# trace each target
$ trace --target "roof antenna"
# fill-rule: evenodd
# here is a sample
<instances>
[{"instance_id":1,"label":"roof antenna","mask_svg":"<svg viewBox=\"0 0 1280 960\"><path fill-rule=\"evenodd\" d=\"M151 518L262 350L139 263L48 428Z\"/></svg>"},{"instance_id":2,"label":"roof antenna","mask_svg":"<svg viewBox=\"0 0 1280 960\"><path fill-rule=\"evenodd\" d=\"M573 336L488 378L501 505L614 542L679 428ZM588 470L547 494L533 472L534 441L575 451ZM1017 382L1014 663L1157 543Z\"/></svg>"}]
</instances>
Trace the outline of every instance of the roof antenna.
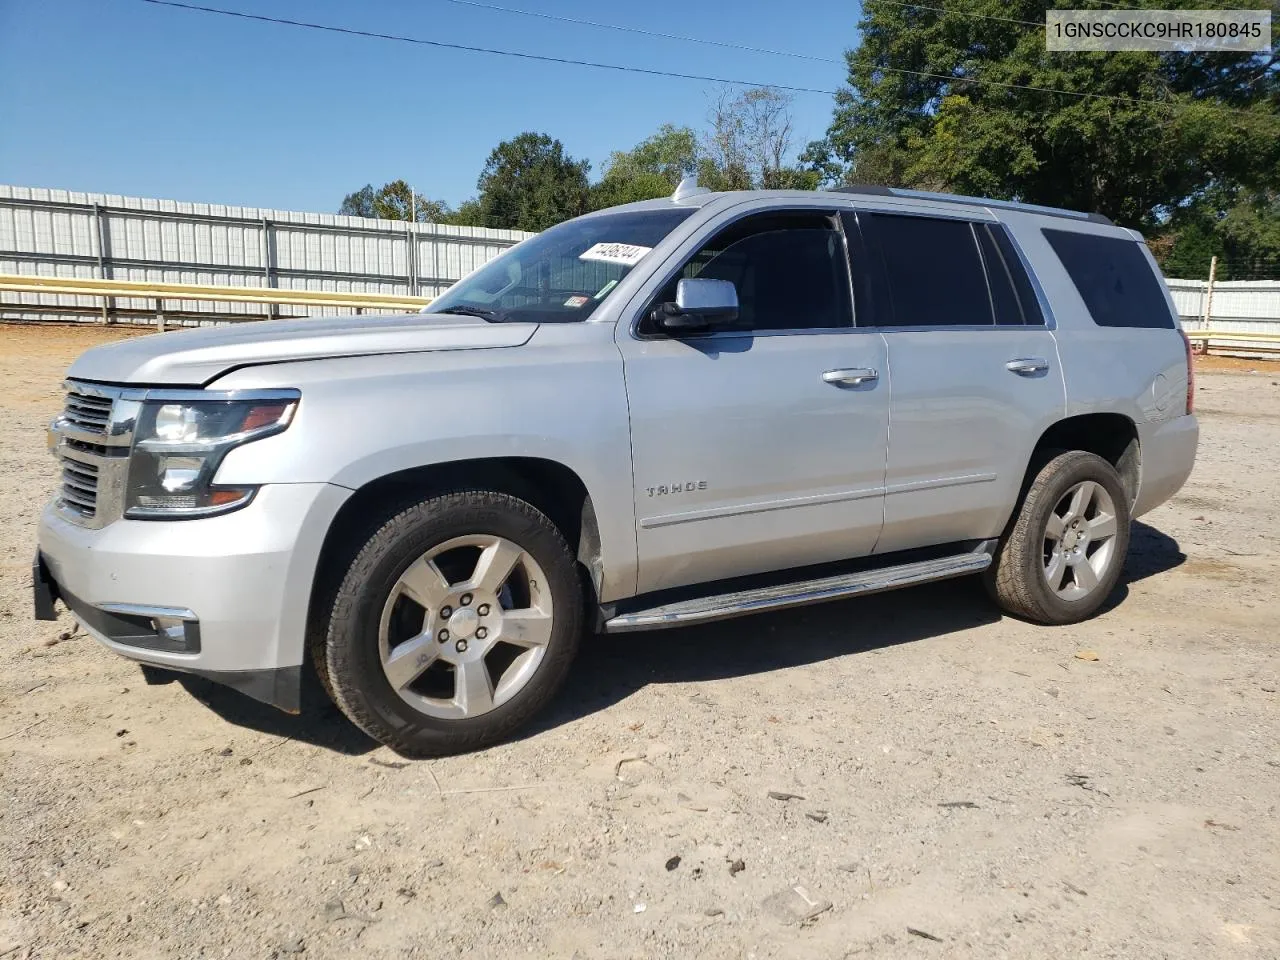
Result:
<instances>
[{"instance_id":1,"label":"roof antenna","mask_svg":"<svg viewBox=\"0 0 1280 960\"><path fill-rule=\"evenodd\" d=\"M691 197L711 193L708 189L699 185L697 179L696 175L682 178L672 195L672 201L678 203Z\"/></svg>"}]
</instances>

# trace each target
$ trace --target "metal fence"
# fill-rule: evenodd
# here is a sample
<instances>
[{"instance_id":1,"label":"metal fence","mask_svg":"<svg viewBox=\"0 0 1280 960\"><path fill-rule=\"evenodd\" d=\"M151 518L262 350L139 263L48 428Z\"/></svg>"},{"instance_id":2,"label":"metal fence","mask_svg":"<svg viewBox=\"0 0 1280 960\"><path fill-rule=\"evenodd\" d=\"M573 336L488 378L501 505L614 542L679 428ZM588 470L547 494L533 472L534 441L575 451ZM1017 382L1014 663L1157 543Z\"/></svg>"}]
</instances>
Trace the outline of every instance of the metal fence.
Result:
<instances>
[{"instance_id":1,"label":"metal fence","mask_svg":"<svg viewBox=\"0 0 1280 960\"><path fill-rule=\"evenodd\" d=\"M1276 337L1280 336L1280 281L1213 281L1169 279L1167 283L1184 329L1191 331L1206 331L1211 347L1215 342L1212 334L1225 334L1221 344L1237 351L1250 352L1269 352L1277 349ZM1254 341L1247 340L1248 334L1256 334L1260 338Z\"/></svg>"},{"instance_id":2,"label":"metal fence","mask_svg":"<svg viewBox=\"0 0 1280 960\"><path fill-rule=\"evenodd\" d=\"M531 233L395 221L0 185L0 274L192 284L340 293L431 297ZM1232 334L1280 334L1280 281L1207 281L1169 279L1168 284L1185 328ZM7 291L0 294L0 319L156 322L156 299ZM166 299L162 309L170 322L183 323L352 312L356 308Z\"/></svg>"},{"instance_id":3,"label":"metal fence","mask_svg":"<svg viewBox=\"0 0 1280 960\"><path fill-rule=\"evenodd\" d=\"M0 273L338 292L432 296L530 234L519 231L413 223L324 214L184 202L0 185ZM25 320L98 319L155 322L155 303L141 298L110 298L40 293L6 293L0 300L0 319ZM246 320L286 314L296 316L351 312L351 308L173 300L164 307L171 321Z\"/></svg>"}]
</instances>

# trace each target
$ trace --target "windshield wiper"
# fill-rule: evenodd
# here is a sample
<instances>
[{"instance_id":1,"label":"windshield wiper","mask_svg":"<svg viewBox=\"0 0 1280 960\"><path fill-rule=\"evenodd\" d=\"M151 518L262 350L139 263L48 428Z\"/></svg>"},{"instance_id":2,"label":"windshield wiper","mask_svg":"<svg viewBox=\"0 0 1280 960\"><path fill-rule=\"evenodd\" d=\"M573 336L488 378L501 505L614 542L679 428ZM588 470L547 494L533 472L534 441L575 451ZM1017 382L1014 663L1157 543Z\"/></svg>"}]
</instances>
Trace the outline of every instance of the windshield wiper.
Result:
<instances>
[{"instance_id":1,"label":"windshield wiper","mask_svg":"<svg viewBox=\"0 0 1280 960\"><path fill-rule=\"evenodd\" d=\"M499 311L476 307L460 305L433 312L440 316L449 314L478 317L491 322L501 322L503 318Z\"/></svg>"}]
</instances>

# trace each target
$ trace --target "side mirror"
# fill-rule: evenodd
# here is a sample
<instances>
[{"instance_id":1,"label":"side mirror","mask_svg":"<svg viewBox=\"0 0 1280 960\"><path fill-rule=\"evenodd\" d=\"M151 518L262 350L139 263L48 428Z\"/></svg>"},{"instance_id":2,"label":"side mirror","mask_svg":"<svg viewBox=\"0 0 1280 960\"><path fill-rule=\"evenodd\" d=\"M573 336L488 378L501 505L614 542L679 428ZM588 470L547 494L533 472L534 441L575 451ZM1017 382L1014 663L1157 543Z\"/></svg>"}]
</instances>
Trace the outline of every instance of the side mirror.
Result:
<instances>
[{"instance_id":1,"label":"side mirror","mask_svg":"<svg viewBox=\"0 0 1280 960\"><path fill-rule=\"evenodd\" d=\"M653 314L659 330L675 334L707 331L719 323L731 322L737 318L739 309L738 299L735 286L730 280L696 279L679 279L675 303L663 303Z\"/></svg>"}]
</instances>

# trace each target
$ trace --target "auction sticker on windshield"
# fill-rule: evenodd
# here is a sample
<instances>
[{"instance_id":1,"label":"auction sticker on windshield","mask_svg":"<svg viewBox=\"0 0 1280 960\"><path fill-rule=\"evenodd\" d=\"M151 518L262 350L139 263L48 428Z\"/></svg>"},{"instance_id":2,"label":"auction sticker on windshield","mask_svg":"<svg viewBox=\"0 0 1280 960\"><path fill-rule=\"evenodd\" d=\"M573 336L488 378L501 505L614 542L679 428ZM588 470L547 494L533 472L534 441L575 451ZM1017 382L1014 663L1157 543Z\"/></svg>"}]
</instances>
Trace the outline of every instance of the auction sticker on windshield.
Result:
<instances>
[{"instance_id":1,"label":"auction sticker on windshield","mask_svg":"<svg viewBox=\"0 0 1280 960\"><path fill-rule=\"evenodd\" d=\"M618 264L626 266L633 266L648 253L653 249L651 247L621 243L600 242L595 244L579 255L579 259L585 261L594 261Z\"/></svg>"}]
</instances>

